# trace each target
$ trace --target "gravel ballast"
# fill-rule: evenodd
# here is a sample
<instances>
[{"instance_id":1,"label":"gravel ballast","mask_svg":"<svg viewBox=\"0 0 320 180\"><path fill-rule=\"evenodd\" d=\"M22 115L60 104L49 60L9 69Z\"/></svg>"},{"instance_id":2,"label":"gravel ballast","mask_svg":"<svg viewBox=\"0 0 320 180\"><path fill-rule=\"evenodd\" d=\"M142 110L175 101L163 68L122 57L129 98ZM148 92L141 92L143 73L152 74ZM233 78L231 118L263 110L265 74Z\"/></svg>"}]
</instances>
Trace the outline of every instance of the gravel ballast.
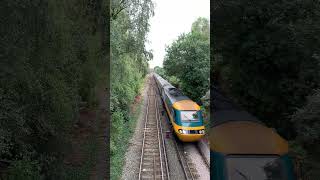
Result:
<instances>
[{"instance_id":1,"label":"gravel ballast","mask_svg":"<svg viewBox=\"0 0 320 180\"><path fill-rule=\"evenodd\" d=\"M142 144L143 134L144 124L144 120L146 111L147 99L147 92L149 84L148 85L148 80L146 80L144 86L142 93L143 100L141 110L141 112L137 120L136 125L135 131L131 139L130 138L128 149L125 155L125 163L123 168L121 180L133 180L138 179L139 167L140 163L140 159Z\"/></svg>"}]
</instances>

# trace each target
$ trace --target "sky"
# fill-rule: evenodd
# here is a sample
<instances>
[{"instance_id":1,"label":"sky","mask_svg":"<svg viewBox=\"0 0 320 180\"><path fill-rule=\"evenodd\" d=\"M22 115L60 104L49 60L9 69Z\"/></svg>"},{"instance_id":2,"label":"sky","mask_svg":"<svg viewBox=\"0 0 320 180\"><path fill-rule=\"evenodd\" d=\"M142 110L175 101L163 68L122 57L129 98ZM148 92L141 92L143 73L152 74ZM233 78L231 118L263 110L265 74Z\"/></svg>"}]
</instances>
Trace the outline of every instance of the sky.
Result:
<instances>
[{"instance_id":1,"label":"sky","mask_svg":"<svg viewBox=\"0 0 320 180\"><path fill-rule=\"evenodd\" d=\"M146 43L146 47L148 50L152 50L154 56L152 61L149 61L149 67L152 68L156 66L162 67L163 60L165 55L165 49L166 45L170 45L173 41L177 39L180 34L190 32L192 23L199 17L204 17L209 19L210 15L210 0L153 0L155 5L154 12L155 15L150 19L150 31L147 36L149 42Z\"/></svg>"}]
</instances>

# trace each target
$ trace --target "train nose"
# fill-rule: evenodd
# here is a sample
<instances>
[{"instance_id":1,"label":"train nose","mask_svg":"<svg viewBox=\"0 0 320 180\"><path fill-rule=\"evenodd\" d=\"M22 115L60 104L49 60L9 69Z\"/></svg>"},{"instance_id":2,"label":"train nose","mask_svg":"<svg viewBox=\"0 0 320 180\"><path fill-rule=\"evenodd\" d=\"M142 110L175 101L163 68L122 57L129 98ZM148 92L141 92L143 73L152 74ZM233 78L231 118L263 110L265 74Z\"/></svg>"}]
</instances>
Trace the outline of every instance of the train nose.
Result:
<instances>
[{"instance_id":1,"label":"train nose","mask_svg":"<svg viewBox=\"0 0 320 180\"><path fill-rule=\"evenodd\" d=\"M181 134L205 134L205 130L204 129L196 130L188 130L180 129L177 131Z\"/></svg>"}]
</instances>

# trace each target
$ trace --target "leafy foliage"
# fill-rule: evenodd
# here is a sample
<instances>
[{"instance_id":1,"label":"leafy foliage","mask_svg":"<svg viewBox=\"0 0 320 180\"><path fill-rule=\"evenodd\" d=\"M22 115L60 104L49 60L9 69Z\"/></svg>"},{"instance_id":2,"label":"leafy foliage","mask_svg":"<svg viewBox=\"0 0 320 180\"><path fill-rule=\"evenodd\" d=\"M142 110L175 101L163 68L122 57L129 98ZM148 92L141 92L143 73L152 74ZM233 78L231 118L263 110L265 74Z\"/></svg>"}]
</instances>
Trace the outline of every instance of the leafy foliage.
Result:
<instances>
[{"instance_id":1,"label":"leafy foliage","mask_svg":"<svg viewBox=\"0 0 320 180\"><path fill-rule=\"evenodd\" d=\"M106 66L106 62L102 60L102 39L106 25L102 19L106 18L104 1L93 2L88 0L61 2L51 0L19 1L3 0L0 4L0 21L3 26L0 32L1 36L0 89L0 159L12 161L9 172L14 177L22 176L26 179L38 179L41 172L45 178L55 178L48 170L62 163L62 158L69 141L69 137L72 126L77 120L80 101L95 102L94 88L99 82L102 72Z\"/></svg>"},{"instance_id":2,"label":"leafy foliage","mask_svg":"<svg viewBox=\"0 0 320 180\"><path fill-rule=\"evenodd\" d=\"M308 0L304 1L268 0L259 1L241 0L231 0L218 3L213 14L214 20L212 33L213 37L213 44L210 50L214 53L213 72L215 82L212 82L217 85L236 102L270 126L275 127L281 135L292 141L292 150L300 152L313 163L319 162L319 158L315 155L313 147L319 144L319 133L320 128L316 122L319 115L317 111L318 97L317 93L307 98L313 90L318 89L320 84L320 66L319 62L320 32L320 15L319 11L320 5L318 1ZM317 179L318 175L313 174L309 177ZM314 163L314 172L318 171Z\"/></svg>"},{"instance_id":3,"label":"leafy foliage","mask_svg":"<svg viewBox=\"0 0 320 180\"><path fill-rule=\"evenodd\" d=\"M17 180L21 179L30 180L38 180L42 179L40 172L39 164L36 162L29 159L23 159L15 162L15 164L10 167L8 175L6 178L6 179L11 180Z\"/></svg>"},{"instance_id":4,"label":"leafy foliage","mask_svg":"<svg viewBox=\"0 0 320 180\"><path fill-rule=\"evenodd\" d=\"M200 101L200 98L206 93L209 88L209 74L210 70L209 61L209 24L207 19L203 18L198 18L192 25L191 32L187 34L183 34L179 36L177 40L173 42L171 46L167 47L166 51L166 55L164 60L163 67L168 77L173 76L177 78L181 88L190 98L196 101Z\"/></svg>"},{"instance_id":5,"label":"leafy foliage","mask_svg":"<svg viewBox=\"0 0 320 180\"><path fill-rule=\"evenodd\" d=\"M300 145L300 149L305 153L302 155L300 155L302 159L304 159L303 169L305 173L305 176L313 177L317 178L320 176L319 172L320 166L320 145L319 147L320 138L320 91L317 89L313 95L308 96L306 104L300 108L292 115L291 120L294 124L294 126L298 134L296 138L296 144ZM296 153L299 149L295 148L293 149Z\"/></svg>"},{"instance_id":6,"label":"leafy foliage","mask_svg":"<svg viewBox=\"0 0 320 180\"><path fill-rule=\"evenodd\" d=\"M298 134L298 138L307 143L311 145L315 144L320 141L320 130L319 132L320 126L320 92L318 89L314 94L308 97L306 105L296 111L292 116L292 121L293 121L295 125L295 129L297 130Z\"/></svg>"},{"instance_id":7,"label":"leafy foliage","mask_svg":"<svg viewBox=\"0 0 320 180\"><path fill-rule=\"evenodd\" d=\"M145 45L146 39L146 35L149 30L149 19L153 14L153 4L151 0L135 1L120 0L118 1L114 1L111 8L113 17L111 23L111 102L110 106L112 122L111 123L111 140L110 144L111 160L111 179L119 179L121 175L124 159L124 155L128 146L127 145L134 128L135 122L135 118L130 113L131 105L134 101L135 97L139 94L144 78L147 73L148 66L148 62L152 57L152 53L146 50Z\"/></svg>"},{"instance_id":8,"label":"leafy foliage","mask_svg":"<svg viewBox=\"0 0 320 180\"><path fill-rule=\"evenodd\" d=\"M319 32L317 27L320 21L320 16L318 10L320 4L310 0L304 1L275 1L271 0L257 1L242 0L240 1L229 1L221 5L214 13L215 18L214 31L214 45L212 46L217 60L215 69L221 80L228 80L224 84L224 89L228 90L235 100L268 124L274 126L280 131L287 136L284 132L292 133L289 121L285 122L286 117L293 112L295 108L301 106L309 92L319 86L319 53L317 48L320 44L320 39Z\"/></svg>"}]
</instances>

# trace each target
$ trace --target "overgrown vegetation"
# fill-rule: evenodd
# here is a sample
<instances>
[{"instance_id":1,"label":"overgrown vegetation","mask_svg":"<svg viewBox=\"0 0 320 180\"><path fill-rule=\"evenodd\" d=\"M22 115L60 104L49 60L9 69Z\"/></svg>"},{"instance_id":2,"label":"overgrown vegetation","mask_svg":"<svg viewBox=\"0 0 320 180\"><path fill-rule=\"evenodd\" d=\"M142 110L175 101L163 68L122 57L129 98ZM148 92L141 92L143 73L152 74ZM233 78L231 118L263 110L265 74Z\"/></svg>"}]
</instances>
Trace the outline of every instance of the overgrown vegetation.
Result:
<instances>
[{"instance_id":1,"label":"overgrown vegetation","mask_svg":"<svg viewBox=\"0 0 320 180\"><path fill-rule=\"evenodd\" d=\"M80 102L87 102L93 107L96 102L95 87L99 84L105 85L107 60L105 56L105 43L106 37L108 6L104 0L97 1L81 0L60 1L48 0L20 1L3 0L0 4L1 39L0 44L1 51L0 74L0 158L1 162L9 162L6 178L11 179L63 179L64 169L60 169L63 165L63 159L70 146L70 133L78 119Z\"/></svg>"},{"instance_id":2,"label":"overgrown vegetation","mask_svg":"<svg viewBox=\"0 0 320 180\"><path fill-rule=\"evenodd\" d=\"M120 178L124 161L124 156L128 146L128 142L133 132L135 122L135 118L130 115L130 106L141 89L142 84L148 68L148 60L152 59L152 54L145 49L146 35L149 30L149 19L153 14L153 4L151 0L135 1L117 0L112 2L111 41L111 57L112 61L111 66L111 111L112 115L111 130L111 141L110 145L111 153L111 179L118 179Z\"/></svg>"},{"instance_id":3,"label":"overgrown vegetation","mask_svg":"<svg viewBox=\"0 0 320 180\"><path fill-rule=\"evenodd\" d=\"M319 179L319 141L320 128L318 119L320 110L318 91L313 91L319 88L320 70L319 58L320 36L320 6L319 1L309 0L285 1L265 0L261 1L239 0L219 1L213 13L214 20L212 33L213 37L212 51L214 55L214 84L220 87L232 99L268 125L277 129L280 134L291 141L293 151L305 154L307 171L304 173L312 179Z\"/></svg>"}]
</instances>

